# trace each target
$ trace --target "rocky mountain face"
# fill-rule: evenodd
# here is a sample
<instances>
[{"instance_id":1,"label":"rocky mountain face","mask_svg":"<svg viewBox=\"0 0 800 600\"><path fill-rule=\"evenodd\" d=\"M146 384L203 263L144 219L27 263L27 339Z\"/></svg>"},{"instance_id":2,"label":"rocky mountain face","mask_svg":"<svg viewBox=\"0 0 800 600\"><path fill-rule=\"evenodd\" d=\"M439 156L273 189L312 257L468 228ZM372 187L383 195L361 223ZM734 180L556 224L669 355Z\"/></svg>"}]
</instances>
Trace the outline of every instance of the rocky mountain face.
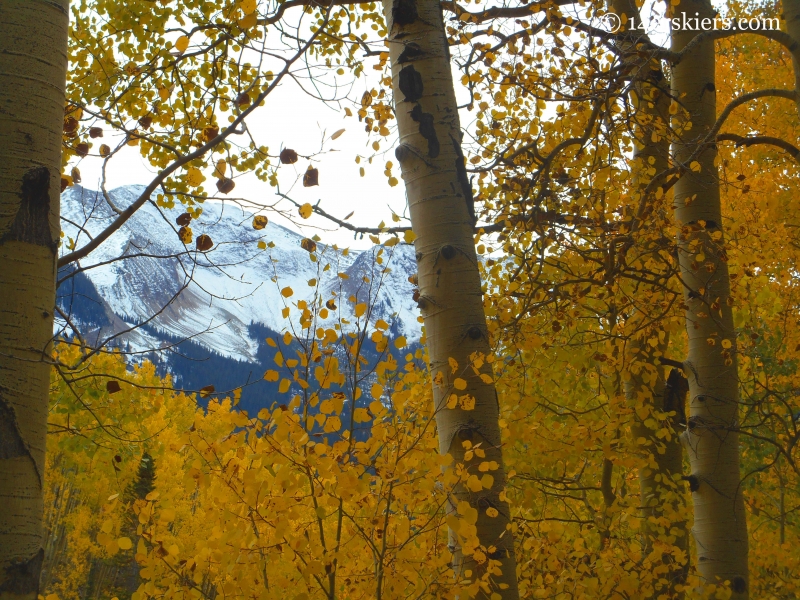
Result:
<instances>
[{"instance_id":1,"label":"rocky mountain face","mask_svg":"<svg viewBox=\"0 0 800 600\"><path fill-rule=\"evenodd\" d=\"M73 325L91 345L104 341L136 357L147 357L174 375L177 386L192 390L211 384L220 391L245 385L242 405L266 405L275 391L261 378L273 359L264 338L288 331L303 335L294 309L288 319L283 317L284 307L321 296L324 301L334 297L339 315L332 310L326 324L331 327L341 317L352 322L353 299L369 303L369 321L386 320L393 336L404 335L411 344L420 340L421 327L409 277L416 271L413 247L404 245L346 252L318 243L313 255L300 245L305 236L270 222L263 230L253 229L253 214L230 202L208 201L199 206L203 212L189 223L195 238L207 234L214 245L208 252L196 252L194 241L185 246L179 238L176 220L185 207L162 208L152 199L86 259L59 272L58 305L65 316L56 320L56 334L71 337ZM107 200L101 193L76 186L68 188L62 195L63 252L80 247L106 227L143 192L143 186L127 186L111 191ZM288 287L293 288L291 297L281 293Z\"/></svg>"}]
</instances>

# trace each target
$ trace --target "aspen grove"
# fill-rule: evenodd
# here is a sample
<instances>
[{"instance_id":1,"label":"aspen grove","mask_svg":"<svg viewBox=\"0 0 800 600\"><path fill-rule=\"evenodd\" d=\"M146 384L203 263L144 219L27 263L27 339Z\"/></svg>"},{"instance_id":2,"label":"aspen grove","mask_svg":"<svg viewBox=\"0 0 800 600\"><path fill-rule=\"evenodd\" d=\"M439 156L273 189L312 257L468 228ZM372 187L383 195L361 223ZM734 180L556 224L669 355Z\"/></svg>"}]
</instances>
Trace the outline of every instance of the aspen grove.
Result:
<instances>
[{"instance_id":1,"label":"aspen grove","mask_svg":"<svg viewBox=\"0 0 800 600\"><path fill-rule=\"evenodd\" d=\"M0 502L0 600L147 599L269 600L400 599L791 599L800 595L800 222L800 0L381 0L0 0ZM240 280L239 266L266 256L271 262L253 288L282 325L257 339L255 374L224 390L210 361L196 390L167 356L184 355L201 332L164 338L164 319L188 320L180 299L200 288L203 268ZM114 314L87 276L108 267L127 275L140 257L179 267L175 290L148 272L143 277L161 296L125 298L138 315ZM299 124L316 118L284 100L302 97L344 119L345 127L314 140L298 136L267 145L277 121ZM110 251L145 209L163 219L178 250L165 252L132 239ZM400 306L385 306L407 250L416 267L408 278L418 340L399 327ZM147 165L147 177L123 207L112 192L115 174L135 160ZM82 222L59 207L89 172L101 174ZM298 189L334 196L375 171L384 175L373 196L308 202ZM405 191L405 207L378 224L358 216L359 206L380 204L389 188ZM301 261L280 272L273 223L296 231ZM244 215L234 229L213 230L204 219L212 206L234 207ZM205 288L206 309L243 300ZM352 153L353 170L326 169L336 153ZM353 233L353 249L331 242L332 231ZM241 249L241 261L222 261L224 247ZM359 145L334 145L344 132ZM354 260L370 266L353 277Z\"/></svg>"}]
</instances>

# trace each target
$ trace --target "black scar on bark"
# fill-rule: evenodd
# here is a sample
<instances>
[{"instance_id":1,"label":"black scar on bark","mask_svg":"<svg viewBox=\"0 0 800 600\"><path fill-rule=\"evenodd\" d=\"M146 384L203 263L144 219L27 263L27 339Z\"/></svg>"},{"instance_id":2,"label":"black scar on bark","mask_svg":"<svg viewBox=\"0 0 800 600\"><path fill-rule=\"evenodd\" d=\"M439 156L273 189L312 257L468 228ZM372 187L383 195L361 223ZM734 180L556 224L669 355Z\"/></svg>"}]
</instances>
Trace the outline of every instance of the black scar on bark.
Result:
<instances>
[{"instance_id":1,"label":"black scar on bark","mask_svg":"<svg viewBox=\"0 0 800 600\"><path fill-rule=\"evenodd\" d=\"M700 482L696 475L691 475L687 476L683 476L682 479L688 482L691 493L699 490L700 486Z\"/></svg>"},{"instance_id":2,"label":"black scar on bark","mask_svg":"<svg viewBox=\"0 0 800 600\"><path fill-rule=\"evenodd\" d=\"M424 113L420 105L416 103L410 114L411 118L419 124L419 133L428 141L428 157L435 158L439 155L440 149L440 145L435 131L433 115L429 113Z\"/></svg>"},{"instance_id":3,"label":"black scar on bark","mask_svg":"<svg viewBox=\"0 0 800 600\"><path fill-rule=\"evenodd\" d=\"M476 219L472 187L468 178L463 153L460 142L451 135L450 136L454 150L456 154L455 164L458 182L466 202L467 209L474 224Z\"/></svg>"},{"instance_id":4,"label":"black scar on bark","mask_svg":"<svg viewBox=\"0 0 800 600\"><path fill-rule=\"evenodd\" d=\"M674 368L670 372L665 385L663 408L664 412L670 412L675 411L676 415L672 417L673 427L677 428L686 424L685 404L687 395L689 390L688 379L681 373L680 369Z\"/></svg>"},{"instance_id":5,"label":"black scar on bark","mask_svg":"<svg viewBox=\"0 0 800 600\"><path fill-rule=\"evenodd\" d=\"M744 593L746 590L746 582L744 578L740 576L738 576L733 579L732 584L732 590L736 593Z\"/></svg>"},{"instance_id":6,"label":"black scar on bark","mask_svg":"<svg viewBox=\"0 0 800 600\"><path fill-rule=\"evenodd\" d=\"M423 91L423 86L422 77L420 73L416 71L413 65L408 65L401 70L399 74L399 88L405 97L404 101L409 102L416 102L422 97Z\"/></svg>"},{"instance_id":7,"label":"black scar on bark","mask_svg":"<svg viewBox=\"0 0 800 600\"><path fill-rule=\"evenodd\" d=\"M36 167L26 172L23 176L20 197L21 201L16 215L10 228L2 238L0 243L15 241L48 247L55 252L56 246L52 238L49 224L50 202L49 190L50 184L50 173L46 167Z\"/></svg>"},{"instance_id":8,"label":"black scar on bark","mask_svg":"<svg viewBox=\"0 0 800 600\"><path fill-rule=\"evenodd\" d=\"M44 549L40 549L35 555L25 561L20 561L8 566L5 570L4 582L0 587L0 595L7 593L12 596L21 596L30 595L37 596L39 591L39 583L44 556Z\"/></svg>"},{"instance_id":9,"label":"black scar on bark","mask_svg":"<svg viewBox=\"0 0 800 600\"><path fill-rule=\"evenodd\" d=\"M398 58L397 63L400 64L404 64L412 61L424 55L425 53L419 45L413 42L410 42L404 45L404 49Z\"/></svg>"},{"instance_id":10,"label":"black scar on bark","mask_svg":"<svg viewBox=\"0 0 800 600\"><path fill-rule=\"evenodd\" d=\"M27 454L27 450L16 424L16 417L12 409L0 395L0 459L6 460L20 457Z\"/></svg>"},{"instance_id":11,"label":"black scar on bark","mask_svg":"<svg viewBox=\"0 0 800 600\"><path fill-rule=\"evenodd\" d=\"M418 18L418 13L415 0L395 0L392 10L392 16L393 24L404 26L415 22Z\"/></svg>"}]
</instances>

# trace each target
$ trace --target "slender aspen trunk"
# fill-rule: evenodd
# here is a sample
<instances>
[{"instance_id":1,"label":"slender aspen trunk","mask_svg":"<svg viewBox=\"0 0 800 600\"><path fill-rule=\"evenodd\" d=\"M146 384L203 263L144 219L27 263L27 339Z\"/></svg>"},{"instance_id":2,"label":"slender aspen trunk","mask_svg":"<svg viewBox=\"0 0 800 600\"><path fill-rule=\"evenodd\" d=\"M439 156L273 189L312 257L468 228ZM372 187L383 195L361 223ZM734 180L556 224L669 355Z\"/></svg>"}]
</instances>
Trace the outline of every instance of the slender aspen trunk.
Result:
<instances>
[{"instance_id":1,"label":"slender aspen trunk","mask_svg":"<svg viewBox=\"0 0 800 600\"><path fill-rule=\"evenodd\" d=\"M513 538L511 533L509 508L502 493L507 482L502 459L498 396L491 381L492 365L482 360L474 363L490 383L483 382L470 365L473 359L490 354L474 238L474 204L461 147L461 132L442 13L438 0L384 0L393 80L394 105L401 139L395 154L401 166L414 231L420 295L419 304L424 320L432 376L440 452L451 455L456 462L464 462L466 446L479 444L486 456L466 464L480 478L476 463L493 460L499 467L488 473L492 479L490 487L476 492L461 484L449 503L451 514L476 527L480 549L464 544L470 526L464 525L450 534L456 572L461 577L475 579L490 574L490 584L477 597L518 599ZM455 379L466 380L466 390L455 389ZM474 408L467 410L471 402L465 396L474 397ZM448 359L454 359L458 366L452 370Z\"/></svg>"},{"instance_id":2,"label":"slender aspen trunk","mask_svg":"<svg viewBox=\"0 0 800 600\"><path fill-rule=\"evenodd\" d=\"M655 347L637 342L631 342L631 360L641 366L652 365L651 369L641 369L631 374L631 379L626 382L625 391L629 404L644 415L644 419L637 417L633 427L633 435L637 440L644 439L643 451L649 454L649 465L639 470L639 477L642 519L643 554L646 556L661 548L658 559L665 567L655 562L654 567L666 568L666 574L657 573L668 581L666 588L654 590L651 598L657 598L667 592L670 598L681 596L674 587L685 582L688 571L688 533L684 515L685 497L681 480L683 465L683 452L678 432L685 424L685 400L688 389L687 381L676 368L665 381L663 367L656 365L668 346L667 338ZM654 412L675 413L668 425L672 431L669 438L659 436L657 430L646 422ZM677 556L669 551L676 547L681 551Z\"/></svg>"},{"instance_id":3,"label":"slender aspen trunk","mask_svg":"<svg viewBox=\"0 0 800 600\"><path fill-rule=\"evenodd\" d=\"M793 38L795 45L800 45L800 0L783 0L783 17L785 20L786 32ZM798 112L800 112L800 61L796 52L792 52L795 81L795 90L797 95L795 100L798 108Z\"/></svg>"},{"instance_id":4,"label":"slender aspen trunk","mask_svg":"<svg viewBox=\"0 0 800 600\"><path fill-rule=\"evenodd\" d=\"M738 428L738 385L736 343L730 295L730 284L724 245L718 176L715 161L717 153L714 145L708 145L696 158L697 164L683 164L684 170L674 189L674 208L679 227L679 259L685 297L688 356L685 362L690 392L690 412L685 439L691 467L689 480L694 506L694 534L700 575L711 584L729 580L736 600L748 598L748 538L744 505L740 483ZM688 113L688 120L680 110L673 122L677 137L674 147L674 159L682 165L696 149L697 141L707 135L716 117L715 66L714 41L700 45L672 69L672 86L674 98ZM714 10L708 0L683 0L676 10L676 17L683 10L693 18L714 18ZM672 48L679 52L699 32L672 30Z\"/></svg>"},{"instance_id":5,"label":"slender aspen trunk","mask_svg":"<svg viewBox=\"0 0 800 600\"><path fill-rule=\"evenodd\" d=\"M662 560L667 564L668 593L675 595L675 585L685 582L688 566L688 531L683 512L685 501L678 482L682 472L683 450L677 431L685 420L685 392L682 388L685 381L677 370L672 372L669 385L664 377L664 369L657 364L668 348L668 337L662 332L663 337L655 347L637 340L631 341L628 359L646 369L637 369L625 385L626 399L638 414L632 431L635 439L645 439L643 450L651 455L650 465L639 470L644 556L648 555L659 546L679 548L683 556L664 553ZM617 43L623 53L622 62L630 66L627 71L634 80L631 87L635 98L635 116L632 185L634 206L643 205L641 196L653 178L669 167L669 139L666 132L669 121L670 88L659 61L644 56L637 50L637 42L651 41L644 31L632 29L633 38ZM645 424L654 412L669 412L676 411L672 424L673 433L669 439L657 436L657 430ZM629 24L642 22L640 12L633 0L611 0L611 10ZM665 590L654 590L652 598L663 594ZM659 337L659 331L653 331L652 336Z\"/></svg>"},{"instance_id":6,"label":"slender aspen trunk","mask_svg":"<svg viewBox=\"0 0 800 600\"><path fill-rule=\"evenodd\" d=\"M43 556L43 480L50 365L47 361L53 330L56 255L59 230L60 156L64 116L68 15L68 0L0 0L0 487L0 600L36 599Z\"/></svg>"}]
</instances>

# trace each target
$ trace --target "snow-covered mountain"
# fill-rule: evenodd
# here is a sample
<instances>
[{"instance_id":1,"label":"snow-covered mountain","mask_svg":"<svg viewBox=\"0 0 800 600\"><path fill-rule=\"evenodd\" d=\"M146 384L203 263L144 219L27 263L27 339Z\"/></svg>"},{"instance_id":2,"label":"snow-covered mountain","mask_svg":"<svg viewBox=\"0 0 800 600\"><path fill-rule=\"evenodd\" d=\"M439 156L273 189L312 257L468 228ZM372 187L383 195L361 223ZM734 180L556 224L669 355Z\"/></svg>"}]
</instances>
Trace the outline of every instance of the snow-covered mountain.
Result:
<instances>
[{"instance_id":1,"label":"snow-covered mountain","mask_svg":"<svg viewBox=\"0 0 800 600\"><path fill-rule=\"evenodd\" d=\"M326 298L336 292L336 302L347 319L354 304L346 300L355 295L359 302L371 301L371 322L381 318L391 324L394 335L405 335L410 342L419 340L421 331L409 276L416 271L413 248L404 244L345 254L318 242L315 260L301 245L304 236L271 222L261 231L252 227L253 215L231 202L205 201L200 217L190 223L195 238L205 233L213 242L213 249L206 253L196 252L194 241L187 247L179 240L176 219L185 209L180 204L169 210L157 206L154 197L88 257L58 274L64 281L59 289L59 305L91 343L115 335L115 346L142 351L163 348L188 339L194 346L238 362L258 364L264 330L280 333L293 325L281 315L285 305L314 296L309 280L317 280ZM65 234L62 254L69 243L79 248L110 224L118 214L101 193L74 185L62 194L62 228ZM127 186L109 192L111 203L118 211L127 207L143 192L143 186ZM294 295L285 299L280 290L291 286ZM260 240L268 245L263 250L258 247ZM69 330L63 319L59 325Z\"/></svg>"}]
</instances>

